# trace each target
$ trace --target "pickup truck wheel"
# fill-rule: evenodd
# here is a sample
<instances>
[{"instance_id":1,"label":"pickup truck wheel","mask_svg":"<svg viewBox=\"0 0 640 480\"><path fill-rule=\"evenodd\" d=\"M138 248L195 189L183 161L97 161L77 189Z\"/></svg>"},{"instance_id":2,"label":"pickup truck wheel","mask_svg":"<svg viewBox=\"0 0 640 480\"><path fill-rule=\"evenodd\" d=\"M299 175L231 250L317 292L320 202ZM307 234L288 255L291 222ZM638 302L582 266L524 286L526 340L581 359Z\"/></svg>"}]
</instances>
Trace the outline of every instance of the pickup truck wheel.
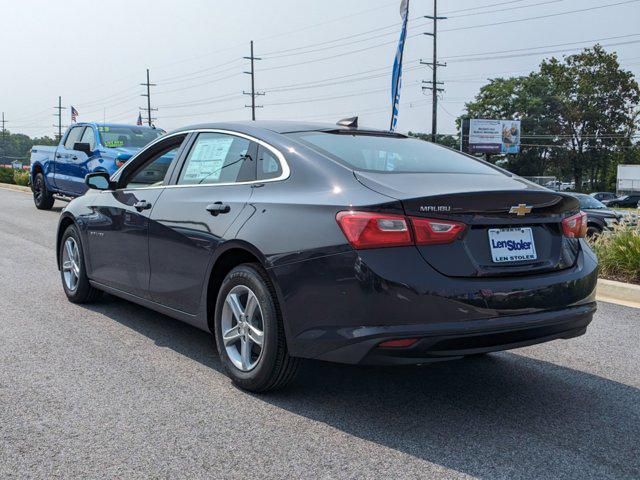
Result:
<instances>
[{"instance_id":1,"label":"pickup truck wheel","mask_svg":"<svg viewBox=\"0 0 640 480\"><path fill-rule=\"evenodd\" d=\"M59 251L61 277L64 290L69 300L74 303L89 303L94 301L100 296L101 292L90 284L86 273L83 251L80 236L77 229L74 225L70 225L64 233L60 245L60 253Z\"/></svg>"},{"instance_id":2,"label":"pickup truck wheel","mask_svg":"<svg viewBox=\"0 0 640 480\"><path fill-rule=\"evenodd\" d=\"M274 289L265 271L258 264L242 264L231 271L223 281L217 299L215 310L215 338L221 362L227 374L238 387L254 392L264 392L282 388L293 379L300 363L300 359L289 356L287 348L281 314Z\"/></svg>"},{"instance_id":3,"label":"pickup truck wheel","mask_svg":"<svg viewBox=\"0 0 640 480\"><path fill-rule=\"evenodd\" d=\"M587 232L587 237L592 239L596 239L596 238L603 233L602 229L595 225L588 225Z\"/></svg>"},{"instance_id":4,"label":"pickup truck wheel","mask_svg":"<svg viewBox=\"0 0 640 480\"><path fill-rule=\"evenodd\" d=\"M46 210L50 210L54 204L55 200L50 192L47 190L43 173L38 173L35 178L33 186L33 190L34 202L37 209Z\"/></svg>"}]
</instances>

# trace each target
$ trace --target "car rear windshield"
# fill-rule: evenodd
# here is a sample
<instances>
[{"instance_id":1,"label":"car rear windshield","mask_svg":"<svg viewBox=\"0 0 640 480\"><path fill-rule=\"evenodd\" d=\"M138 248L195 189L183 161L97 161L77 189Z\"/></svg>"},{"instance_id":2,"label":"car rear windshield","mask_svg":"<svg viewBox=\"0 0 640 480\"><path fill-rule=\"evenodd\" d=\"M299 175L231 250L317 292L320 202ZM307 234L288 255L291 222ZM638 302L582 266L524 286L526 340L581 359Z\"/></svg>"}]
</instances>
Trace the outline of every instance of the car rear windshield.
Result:
<instances>
[{"instance_id":1,"label":"car rear windshield","mask_svg":"<svg viewBox=\"0 0 640 480\"><path fill-rule=\"evenodd\" d=\"M455 173L496 175L499 171L474 158L425 141L400 136L322 132L298 132L286 134L307 146L356 170L386 173Z\"/></svg>"},{"instance_id":2,"label":"car rear windshield","mask_svg":"<svg viewBox=\"0 0 640 480\"><path fill-rule=\"evenodd\" d=\"M157 129L138 127L114 126L100 125L98 128L103 146L111 148L118 148L122 147L129 148L141 148L162 135L164 131Z\"/></svg>"}]
</instances>

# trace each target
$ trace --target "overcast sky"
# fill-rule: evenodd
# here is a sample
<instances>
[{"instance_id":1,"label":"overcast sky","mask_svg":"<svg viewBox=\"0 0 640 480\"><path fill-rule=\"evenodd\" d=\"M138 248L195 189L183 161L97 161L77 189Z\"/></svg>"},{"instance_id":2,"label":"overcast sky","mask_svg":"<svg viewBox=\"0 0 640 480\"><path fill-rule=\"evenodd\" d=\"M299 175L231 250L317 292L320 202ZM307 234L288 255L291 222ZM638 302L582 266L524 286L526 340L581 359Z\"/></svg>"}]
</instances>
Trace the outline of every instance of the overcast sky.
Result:
<instances>
[{"instance_id":1,"label":"overcast sky","mask_svg":"<svg viewBox=\"0 0 640 480\"><path fill-rule=\"evenodd\" d=\"M0 0L0 37L2 68L0 79L0 110L5 112L8 130L35 135L54 135L54 107L60 94L64 106L73 105L80 113L78 120L134 123L146 99L140 96L146 68L151 68L152 104L158 108L156 125L168 130L193 123L250 119L249 98L240 95L251 88L248 69L249 40L255 40L255 54L264 59L256 63L256 87L267 94L259 99L258 119L320 120L334 122L343 117L359 114L363 125L387 129L389 124L391 71L400 29L399 0L181 0L111 0L107 2L12 0ZM604 0L440 0L439 11L450 18L439 23L439 56L449 64L439 72L445 84L439 111L439 133L454 133L454 120L488 77L526 74L535 68L544 57L571 53L600 39L600 43L617 52L623 67L640 74L640 1ZM433 0L411 0L408 38L405 52L404 75L398 131L431 131L431 96L422 94L420 81L431 78L429 67L419 66L419 59L430 59L432 52L431 37L421 34L433 27L422 15L432 14ZM69 124L69 110L64 111L63 124ZM592 8L585 11L558 15L554 14Z\"/></svg>"}]
</instances>

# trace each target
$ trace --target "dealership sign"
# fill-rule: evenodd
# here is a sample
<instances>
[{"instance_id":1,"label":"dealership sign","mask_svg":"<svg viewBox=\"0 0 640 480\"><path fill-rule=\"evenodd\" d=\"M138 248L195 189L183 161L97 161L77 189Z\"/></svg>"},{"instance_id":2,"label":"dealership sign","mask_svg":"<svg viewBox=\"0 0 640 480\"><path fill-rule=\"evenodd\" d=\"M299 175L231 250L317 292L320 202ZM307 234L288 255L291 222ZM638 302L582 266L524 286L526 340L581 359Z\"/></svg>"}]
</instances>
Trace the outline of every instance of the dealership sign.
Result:
<instances>
[{"instance_id":1,"label":"dealership sign","mask_svg":"<svg viewBox=\"0 0 640 480\"><path fill-rule=\"evenodd\" d=\"M501 120L471 119L468 123L468 153L475 153L500 154L513 154L519 152L521 131L519 120Z\"/></svg>"}]
</instances>

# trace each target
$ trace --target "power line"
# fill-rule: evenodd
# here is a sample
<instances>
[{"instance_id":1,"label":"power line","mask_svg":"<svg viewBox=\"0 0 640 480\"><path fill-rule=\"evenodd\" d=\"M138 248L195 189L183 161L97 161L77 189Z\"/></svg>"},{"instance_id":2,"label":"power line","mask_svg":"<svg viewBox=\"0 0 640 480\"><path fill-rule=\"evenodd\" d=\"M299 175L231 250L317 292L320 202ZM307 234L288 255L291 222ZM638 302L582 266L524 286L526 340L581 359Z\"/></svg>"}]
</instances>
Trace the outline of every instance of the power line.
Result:
<instances>
[{"instance_id":1,"label":"power line","mask_svg":"<svg viewBox=\"0 0 640 480\"><path fill-rule=\"evenodd\" d=\"M468 58L457 60L449 60L450 63L459 62L472 62L489 60L504 59L519 58L531 56L552 54L555 53L562 53L580 50L584 47L578 47L570 49L558 49L516 54L510 55L492 56ZM628 45L640 43L640 40L635 40L631 41L602 44L599 46L606 47Z\"/></svg>"},{"instance_id":2,"label":"power line","mask_svg":"<svg viewBox=\"0 0 640 480\"><path fill-rule=\"evenodd\" d=\"M506 1L485 5L480 6L472 7L456 10L452 10L443 12L444 14L448 14L462 12L466 12L472 10L476 10L485 8L489 8L494 6L507 5L505 4L511 5L515 3L520 3L527 0L512 0L510 1Z\"/></svg>"},{"instance_id":3,"label":"power line","mask_svg":"<svg viewBox=\"0 0 640 480\"><path fill-rule=\"evenodd\" d=\"M527 8L555 3L560 3L566 0L547 0L545 1L526 5L518 6L513 6L499 9L495 10L491 10L479 12L471 12L459 15L450 16L449 18L462 18L464 17L481 15L493 13L501 13L506 11L515 10L520 10L524 8Z\"/></svg>"},{"instance_id":4,"label":"power line","mask_svg":"<svg viewBox=\"0 0 640 480\"><path fill-rule=\"evenodd\" d=\"M496 26L521 22L525 21L534 20L559 16L570 14L596 10L611 7L629 4L636 3L640 0L627 0L625 1L619 2L596 6L561 12L530 17L483 24L473 25L447 29L443 29L442 32L447 32L464 30L487 27L488 26Z\"/></svg>"},{"instance_id":5,"label":"power line","mask_svg":"<svg viewBox=\"0 0 640 480\"><path fill-rule=\"evenodd\" d=\"M269 103L265 106L275 106L290 105L304 103L309 103L319 101L333 100L347 98L385 91L389 90L386 86L385 88L381 88L364 91L360 90L356 92L345 94L332 96L318 97L305 98L288 101ZM406 84L407 86L419 84L421 82L414 82Z\"/></svg>"},{"instance_id":6,"label":"power line","mask_svg":"<svg viewBox=\"0 0 640 480\"><path fill-rule=\"evenodd\" d=\"M156 95L160 95L164 94L171 93L188 90L202 86L211 84L216 83L220 81L239 76L242 74L238 72L233 74L210 80L211 81L204 82L197 84L191 85L184 87L168 90L163 90L156 92Z\"/></svg>"},{"instance_id":7,"label":"power line","mask_svg":"<svg viewBox=\"0 0 640 480\"><path fill-rule=\"evenodd\" d=\"M265 60L270 60L276 58L308 54L363 42L387 36L394 35L399 23L397 22L392 24L361 32L321 42L264 53ZM466 15L458 15L448 18L459 18L467 16L501 12L507 10L527 8L546 4L562 2L566 0L548 0L524 6L506 8L499 10L493 10L482 12L470 13ZM341 44L308 50L310 48L333 44L343 41L359 37L371 33L377 33L379 34L366 38ZM409 28L411 29L420 28L425 26L425 24L420 24ZM379 33L380 31L389 29L395 30L387 33ZM423 16L409 18L412 21L423 18ZM516 2L506 2L511 4ZM502 3L492 5L502 5ZM477 7L479 8L487 8L486 7Z\"/></svg>"}]
</instances>

